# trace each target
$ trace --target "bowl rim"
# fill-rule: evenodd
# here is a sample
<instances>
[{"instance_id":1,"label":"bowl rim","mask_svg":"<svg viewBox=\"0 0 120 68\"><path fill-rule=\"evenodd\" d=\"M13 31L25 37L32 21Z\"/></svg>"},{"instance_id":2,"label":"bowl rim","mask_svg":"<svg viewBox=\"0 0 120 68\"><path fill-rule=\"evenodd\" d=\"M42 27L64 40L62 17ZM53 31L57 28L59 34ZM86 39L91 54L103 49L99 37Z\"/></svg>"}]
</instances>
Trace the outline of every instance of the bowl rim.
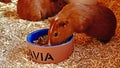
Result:
<instances>
[{"instance_id":1,"label":"bowl rim","mask_svg":"<svg viewBox=\"0 0 120 68\"><path fill-rule=\"evenodd\" d=\"M48 28L43 28L33 31L27 35L26 41L30 44L30 45L39 47L44 48L50 48L57 47L64 46L72 42L74 38L73 33L72 36L68 37L70 38L70 40L61 44L57 44L53 46L43 46L45 45L41 46L39 44L35 44L29 41L29 37L30 38L32 34L36 33L42 30L48 30Z\"/></svg>"}]
</instances>

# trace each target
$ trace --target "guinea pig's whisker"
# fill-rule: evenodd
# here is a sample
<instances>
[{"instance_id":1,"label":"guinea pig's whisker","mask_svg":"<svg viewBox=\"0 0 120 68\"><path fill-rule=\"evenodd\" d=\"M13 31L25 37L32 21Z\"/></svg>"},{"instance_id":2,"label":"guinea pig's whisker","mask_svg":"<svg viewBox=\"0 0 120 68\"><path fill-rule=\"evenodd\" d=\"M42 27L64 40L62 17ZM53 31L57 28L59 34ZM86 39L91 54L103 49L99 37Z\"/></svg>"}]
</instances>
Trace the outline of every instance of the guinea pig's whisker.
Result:
<instances>
[{"instance_id":1,"label":"guinea pig's whisker","mask_svg":"<svg viewBox=\"0 0 120 68\"><path fill-rule=\"evenodd\" d=\"M50 33L52 33L52 32L54 25L55 24L53 24L50 29ZM51 46L51 42L49 37L48 40L48 45Z\"/></svg>"},{"instance_id":2,"label":"guinea pig's whisker","mask_svg":"<svg viewBox=\"0 0 120 68\"><path fill-rule=\"evenodd\" d=\"M50 39L48 39L48 46L51 46Z\"/></svg>"}]
</instances>

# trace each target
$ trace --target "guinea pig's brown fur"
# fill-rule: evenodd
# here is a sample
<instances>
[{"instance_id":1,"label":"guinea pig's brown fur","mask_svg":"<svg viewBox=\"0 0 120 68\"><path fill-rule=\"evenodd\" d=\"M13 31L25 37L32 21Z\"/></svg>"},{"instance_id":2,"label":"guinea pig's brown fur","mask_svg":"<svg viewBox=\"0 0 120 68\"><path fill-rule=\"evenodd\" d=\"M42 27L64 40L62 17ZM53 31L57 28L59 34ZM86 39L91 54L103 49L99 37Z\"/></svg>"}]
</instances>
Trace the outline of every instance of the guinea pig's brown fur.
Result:
<instances>
[{"instance_id":1,"label":"guinea pig's brown fur","mask_svg":"<svg viewBox=\"0 0 120 68\"><path fill-rule=\"evenodd\" d=\"M18 0L17 8L17 12L20 18L34 21L39 20L46 19L46 18L54 15L59 12L66 3L65 4L64 0Z\"/></svg>"},{"instance_id":2,"label":"guinea pig's brown fur","mask_svg":"<svg viewBox=\"0 0 120 68\"><path fill-rule=\"evenodd\" d=\"M82 33L84 33L89 36L97 39L103 42L107 42L111 40L110 39L114 36L116 27L116 18L113 12L108 8L103 6L97 5L86 5L75 3L70 3L72 4L67 4L57 15L51 18L49 18L49 22L51 23L50 25L49 34L48 32L50 43L53 44L59 44L61 43L71 36L73 32Z\"/></svg>"},{"instance_id":3,"label":"guinea pig's brown fur","mask_svg":"<svg viewBox=\"0 0 120 68\"><path fill-rule=\"evenodd\" d=\"M12 1L10 0L0 0L0 2L8 3Z\"/></svg>"},{"instance_id":4,"label":"guinea pig's brown fur","mask_svg":"<svg viewBox=\"0 0 120 68\"><path fill-rule=\"evenodd\" d=\"M93 5L97 4L97 0L65 0L66 3L79 3L84 4Z\"/></svg>"}]
</instances>

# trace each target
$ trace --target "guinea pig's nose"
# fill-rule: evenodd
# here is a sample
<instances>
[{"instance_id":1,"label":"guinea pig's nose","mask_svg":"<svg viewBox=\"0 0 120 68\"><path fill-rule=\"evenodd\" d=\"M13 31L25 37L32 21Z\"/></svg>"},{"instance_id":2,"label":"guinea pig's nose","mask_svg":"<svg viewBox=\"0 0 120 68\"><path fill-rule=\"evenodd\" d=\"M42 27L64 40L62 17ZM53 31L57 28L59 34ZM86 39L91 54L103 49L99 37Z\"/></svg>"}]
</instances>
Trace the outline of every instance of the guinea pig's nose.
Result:
<instances>
[{"instance_id":1,"label":"guinea pig's nose","mask_svg":"<svg viewBox=\"0 0 120 68\"><path fill-rule=\"evenodd\" d=\"M55 31L54 36L57 37L58 35L57 31L56 33Z\"/></svg>"}]
</instances>

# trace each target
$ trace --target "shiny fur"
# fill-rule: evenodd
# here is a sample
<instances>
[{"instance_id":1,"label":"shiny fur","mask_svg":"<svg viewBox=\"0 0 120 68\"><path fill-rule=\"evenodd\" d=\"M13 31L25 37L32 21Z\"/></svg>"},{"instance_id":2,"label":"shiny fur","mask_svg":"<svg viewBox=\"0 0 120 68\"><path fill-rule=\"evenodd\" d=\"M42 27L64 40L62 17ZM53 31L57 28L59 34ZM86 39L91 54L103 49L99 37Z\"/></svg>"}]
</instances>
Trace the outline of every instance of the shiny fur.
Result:
<instances>
[{"instance_id":1,"label":"shiny fur","mask_svg":"<svg viewBox=\"0 0 120 68\"><path fill-rule=\"evenodd\" d=\"M54 15L58 13L66 3L65 4L64 0L18 0L17 8L17 12L20 18L34 21L39 20L46 19L46 18Z\"/></svg>"},{"instance_id":2,"label":"shiny fur","mask_svg":"<svg viewBox=\"0 0 120 68\"><path fill-rule=\"evenodd\" d=\"M73 3L66 5L57 15L51 18L49 18L49 22L51 23L50 25L50 29L48 35L49 35L49 39L51 44L59 44L61 43L71 36L73 32L82 33L84 33L89 36L97 39L103 42L107 42L114 36L116 27L116 18L114 14L111 10L106 7L98 5L85 5L76 3ZM62 25L62 26L59 25L63 24Z\"/></svg>"}]
</instances>

